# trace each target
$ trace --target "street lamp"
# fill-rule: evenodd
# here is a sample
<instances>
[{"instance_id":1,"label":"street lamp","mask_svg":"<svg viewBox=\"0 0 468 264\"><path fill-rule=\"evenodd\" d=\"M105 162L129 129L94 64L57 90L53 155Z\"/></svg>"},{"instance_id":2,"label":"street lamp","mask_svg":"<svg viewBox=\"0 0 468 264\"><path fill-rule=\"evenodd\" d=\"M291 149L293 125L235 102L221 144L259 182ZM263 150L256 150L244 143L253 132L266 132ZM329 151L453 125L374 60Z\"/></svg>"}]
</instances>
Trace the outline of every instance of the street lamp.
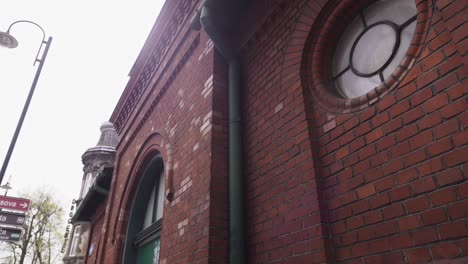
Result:
<instances>
[{"instance_id":1,"label":"street lamp","mask_svg":"<svg viewBox=\"0 0 468 264\"><path fill-rule=\"evenodd\" d=\"M12 23L8 28L6 32L0 32L0 46L8 48L14 48L18 46L18 42L10 33L12 26L18 23L26 23L34 25L38 27L43 33L43 37L36 56L33 66L38 62L39 64L37 68L36 73L23 109L15 131L3 163L0 173L0 184L1 184L7 169L9 161L13 151L19 134L31 100L42 69L44 63L50 46L52 41L52 37L49 37L47 41L45 41L45 33L42 27L36 23L31 21L25 20L19 20ZM40 59L39 58L40 53L44 44L45 44L45 48Z\"/></svg>"}]
</instances>

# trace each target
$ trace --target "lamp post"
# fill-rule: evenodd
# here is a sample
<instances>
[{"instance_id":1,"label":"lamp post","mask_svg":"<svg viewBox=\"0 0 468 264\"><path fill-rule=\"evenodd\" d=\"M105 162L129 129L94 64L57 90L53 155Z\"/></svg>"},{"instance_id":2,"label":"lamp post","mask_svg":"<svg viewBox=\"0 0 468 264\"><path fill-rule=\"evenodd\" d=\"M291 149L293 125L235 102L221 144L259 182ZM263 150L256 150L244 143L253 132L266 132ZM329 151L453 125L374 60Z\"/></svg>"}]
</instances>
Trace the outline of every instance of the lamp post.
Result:
<instances>
[{"instance_id":1,"label":"lamp post","mask_svg":"<svg viewBox=\"0 0 468 264\"><path fill-rule=\"evenodd\" d=\"M19 120L16 127L13 137L11 141L0 172L0 184L1 184L5 174L6 170L17 140L19 134L30 103L33 95L44 63L50 46L52 41L52 37L49 37L47 41L45 41L45 33L42 27L36 23L31 21L25 20L19 20L12 23L8 28L6 32L0 32L0 46L8 48L14 48L18 46L18 42L10 33L11 27L18 23L26 23L34 25L38 27L43 33L43 37L34 61L33 67L38 62L39 64L27 98L24 106ZM45 45L45 48L40 59L39 58L40 53L42 49L43 45Z\"/></svg>"}]
</instances>

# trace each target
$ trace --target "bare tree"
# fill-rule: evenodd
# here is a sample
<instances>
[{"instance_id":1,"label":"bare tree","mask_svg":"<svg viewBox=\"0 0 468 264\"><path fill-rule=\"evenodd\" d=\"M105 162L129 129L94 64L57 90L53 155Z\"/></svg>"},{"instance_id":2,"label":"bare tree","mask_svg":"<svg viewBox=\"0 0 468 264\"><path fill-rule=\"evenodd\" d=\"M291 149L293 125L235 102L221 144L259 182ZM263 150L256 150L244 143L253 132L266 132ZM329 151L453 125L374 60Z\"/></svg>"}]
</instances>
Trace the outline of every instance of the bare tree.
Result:
<instances>
[{"instance_id":1,"label":"bare tree","mask_svg":"<svg viewBox=\"0 0 468 264\"><path fill-rule=\"evenodd\" d=\"M10 255L6 258L10 261L5 263L20 264L25 264L26 260L30 260L32 264L48 264L57 263L60 258L60 246L63 239L59 232L63 226L63 216L64 210L54 198L51 194L43 190L40 190L33 193L20 195L22 197L30 199L32 202L31 208L27 215L22 236L19 242L6 242L4 248Z\"/></svg>"}]
</instances>

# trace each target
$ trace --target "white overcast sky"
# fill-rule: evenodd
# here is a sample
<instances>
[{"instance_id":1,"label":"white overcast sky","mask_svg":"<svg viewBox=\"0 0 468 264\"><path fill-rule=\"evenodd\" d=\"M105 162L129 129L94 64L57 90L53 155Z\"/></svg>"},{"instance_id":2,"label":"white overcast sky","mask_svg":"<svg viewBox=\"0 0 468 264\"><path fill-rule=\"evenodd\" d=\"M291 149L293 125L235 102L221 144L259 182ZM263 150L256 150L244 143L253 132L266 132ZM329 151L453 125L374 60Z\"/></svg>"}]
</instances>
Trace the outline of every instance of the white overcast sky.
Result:
<instances>
[{"instance_id":1,"label":"white overcast sky","mask_svg":"<svg viewBox=\"0 0 468 264\"><path fill-rule=\"evenodd\" d=\"M81 156L87 148L95 146L100 136L99 126L108 120L128 80L128 74L154 23L164 0L139 0L133 1L113 0L85 0L77 1L55 0L0 0L0 31L6 31L8 26L16 20L32 20L43 27L47 37L52 36L53 40L31 103L8 168L3 184L12 176L11 181L12 190L7 194L16 197L17 193L46 187L57 194L67 212L72 199L77 197L80 189L82 174ZM5 156L37 68L32 66L33 61L42 38L42 32L33 25L22 23L15 25L9 32L17 38L19 45L17 49L7 49L0 46L0 159L2 164Z\"/></svg>"}]
</instances>

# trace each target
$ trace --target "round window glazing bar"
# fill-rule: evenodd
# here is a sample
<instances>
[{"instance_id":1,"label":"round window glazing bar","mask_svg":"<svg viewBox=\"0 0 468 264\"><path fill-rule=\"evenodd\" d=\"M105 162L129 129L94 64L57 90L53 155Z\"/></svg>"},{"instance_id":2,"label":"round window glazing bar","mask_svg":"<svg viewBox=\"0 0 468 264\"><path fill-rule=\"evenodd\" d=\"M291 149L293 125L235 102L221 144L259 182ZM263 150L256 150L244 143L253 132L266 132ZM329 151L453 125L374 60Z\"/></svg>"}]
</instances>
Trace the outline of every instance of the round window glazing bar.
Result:
<instances>
[{"instance_id":1,"label":"round window glazing bar","mask_svg":"<svg viewBox=\"0 0 468 264\"><path fill-rule=\"evenodd\" d=\"M363 77L372 77L378 73L380 78L382 82L384 81L383 72L386 68L393 60L397 52L400 45L401 34L404 29L417 19L417 15L415 15L400 25L388 20L380 21L368 26L364 16L361 11L360 16L361 20L364 26L364 29L356 39L353 44L351 51L349 55L349 62L348 66L336 75L331 78L334 82L350 69L358 76ZM352 57L356 46L359 41L366 32L373 27L378 25L386 25L390 26L395 30L396 36L396 42L393 48L391 55L384 65L377 70L371 73L366 74L359 71L353 66L352 61Z\"/></svg>"},{"instance_id":2,"label":"round window glazing bar","mask_svg":"<svg viewBox=\"0 0 468 264\"><path fill-rule=\"evenodd\" d=\"M391 21L386 20L378 22L366 27L361 33L353 44L351 51L349 55L349 64L351 69L355 75L362 77L370 77L382 72L390 63L393 59L399 47L400 43L400 34L398 25ZM369 73L364 73L358 70L355 66L353 62L353 56L357 45L363 36L371 29L375 27L381 25L385 25L390 27L394 30L395 36L395 42L391 54L385 63L381 67L374 71Z\"/></svg>"}]
</instances>

